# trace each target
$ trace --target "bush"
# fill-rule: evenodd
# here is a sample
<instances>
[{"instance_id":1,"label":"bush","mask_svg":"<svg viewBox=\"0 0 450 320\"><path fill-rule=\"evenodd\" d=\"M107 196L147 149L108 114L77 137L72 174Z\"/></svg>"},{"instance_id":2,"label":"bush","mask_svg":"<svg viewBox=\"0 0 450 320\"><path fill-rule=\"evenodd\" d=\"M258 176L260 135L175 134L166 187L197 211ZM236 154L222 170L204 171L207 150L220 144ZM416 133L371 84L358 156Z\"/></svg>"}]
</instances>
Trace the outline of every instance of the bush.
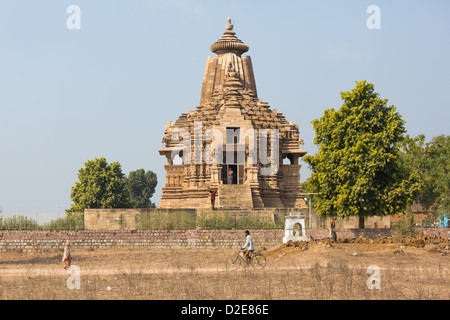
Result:
<instances>
[{"instance_id":1,"label":"bush","mask_svg":"<svg viewBox=\"0 0 450 320\"><path fill-rule=\"evenodd\" d=\"M181 211L171 212L150 211L141 213L137 225L137 229L146 230L191 230L195 229L210 230L225 229L223 230L238 229L275 229L284 228L283 222L275 222L267 216L262 216L257 214L240 216L232 213L212 212L194 214Z\"/></svg>"},{"instance_id":2,"label":"bush","mask_svg":"<svg viewBox=\"0 0 450 320\"><path fill-rule=\"evenodd\" d=\"M59 218L55 220L52 220L48 223L44 224L41 228L45 230L84 230L84 213L69 213L63 218Z\"/></svg>"},{"instance_id":3,"label":"bush","mask_svg":"<svg viewBox=\"0 0 450 320\"><path fill-rule=\"evenodd\" d=\"M417 235L418 234L417 227L416 223L414 222L414 218L412 214L407 214L404 218L400 220L396 223L392 224L391 228L392 228L395 234L400 237L405 237L409 236L413 237Z\"/></svg>"},{"instance_id":4,"label":"bush","mask_svg":"<svg viewBox=\"0 0 450 320\"><path fill-rule=\"evenodd\" d=\"M39 229L39 225L37 221L31 218L25 216L19 215L13 215L12 217L8 217L4 219L0 217L0 229L9 230L37 230Z\"/></svg>"},{"instance_id":5,"label":"bush","mask_svg":"<svg viewBox=\"0 0 450 320\"><path fill-rule=\"evenodd\" d=\"M237 219L236 224L236 229L277 229L284 228L284 225L282 224L277 223L268 219L268 217L264 216L250 215L246 215Z\"/></svg>"},{"instance_id":6,"label":"bush","mask_svg":"<svg viewBox=\"0 0 450 320\"><path fill-rule=\"evenodd\" d=\"M197 223L196 227L203 230L227 229L231 229L236 228L236 220L234 216L232 216L228 213L220 213L213 212L209 213L202 213L197 216Z\"/></svg>"},{"instance_id":7,"label":"bush","mask_svg":"<svg viewBox=\"0 0 450 320\"><path fill-rule=\"evenodd\" d=\"M137 229L150 230L172 230L179 229L177 230L188 229L195 229L196 225L196 219L195 215L184 213L186 212L165 212L158 211L154 212L142 212L140 215L139 220L137 224Z\"/></svg>"},{"instance_id":8,"label":"bush","mask_svg":"<svg viewBox=\"0 0 450 320\"><path fill-rule=\"evenodd\" d=\"M20 215L14 215L10 217L4 219L0 217L0 229L7 230L84 230L84 213L70 213L63 218L59 218L51 221L40 226L37 221L33 219L26 216Z\"/></svg>"}]
</instances>

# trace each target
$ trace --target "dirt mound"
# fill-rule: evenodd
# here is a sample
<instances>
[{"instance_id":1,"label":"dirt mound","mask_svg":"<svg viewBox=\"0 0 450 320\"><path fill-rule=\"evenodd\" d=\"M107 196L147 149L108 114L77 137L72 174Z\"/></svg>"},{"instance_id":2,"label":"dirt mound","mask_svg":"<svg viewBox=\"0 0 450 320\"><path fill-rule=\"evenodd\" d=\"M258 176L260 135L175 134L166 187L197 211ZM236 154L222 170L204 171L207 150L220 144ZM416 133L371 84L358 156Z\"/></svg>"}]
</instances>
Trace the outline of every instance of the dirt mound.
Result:
<instances>
[{"instance_id":1,"label":"dirt mound","mask_svg":"<svg viewBox=\"0 0 450 320\"><path fill-rule=\"evenodd\" d=\"M407 237L401 238L393 237L377 238L371 239L373 238L356 238L346 239L348 238L341 239L337 239L336 243L350 243L373 244L379 244L400 243L409 246L413 246L418 248L422 248L429 244L445 244L449 243L449 239L445 237L431 236L417 236L415 237Z\"/></svg>"},{"instance_id":2,"label":"dirt mound","mask_svg":"<svg viewBox=\"0 0 450 320\"><path fill-rule=\"evenodd\" d=\"M444 247L449 243L449 239L447 237L431 236L419 236L421 235L414 237L405 237L401 239L401 243L402 243L407 246L413 246L418 248L422 248L426 245L430 245L432 244L437 245L441 245Z\"/></svg>"},{"instance_id":3,"label":"dirt mound","mask_svg":"<svg viewBox=\"0 0 450 320\"><path fill-rule=\"evenodd\" d=\"M327 238L321 239L315 239L311 237L311 241L290 241L284 244L280 244L268 249L263 253L268 257L280 257L285 255L288 253L293 253L292 249L301 249L298 251L305 251L310 247L320 245L333 249L335 244L366 244L370 245L391 244L393 243L400 244L405 248L408 246L419 248L423 248L427 245L437 245L436 252L448 252L449 244L449 239L445 237L431 236L417 236L415 237L408 237L400 238L396 237L374 238L344 238L334 241ZM393 253L399 255L404 254L404 250L398 250Z\"/></svg>"}]
</instances>

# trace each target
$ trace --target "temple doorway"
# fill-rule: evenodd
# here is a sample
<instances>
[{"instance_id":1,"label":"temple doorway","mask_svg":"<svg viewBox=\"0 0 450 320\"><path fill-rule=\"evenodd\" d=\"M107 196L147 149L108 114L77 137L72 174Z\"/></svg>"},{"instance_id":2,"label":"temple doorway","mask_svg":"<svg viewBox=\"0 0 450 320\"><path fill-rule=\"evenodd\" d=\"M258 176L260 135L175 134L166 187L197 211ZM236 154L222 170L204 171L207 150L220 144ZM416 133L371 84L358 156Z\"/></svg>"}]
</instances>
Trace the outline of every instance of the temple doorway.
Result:
<instances>
[{"instance_id":1,"label":"temple doorway","mask_svg":"<svg viewBox=\"0 0 450 320\"><path fill-rule=\"evenodd\" d=\"M225 184L243 184L244 182L244 165L240 165L232 164L228 165L224 164L223 166L222 164L222 183ZM232 174L232 180L231 178L229 182L228 176L228 173L231 168Z\"/></svg>"}]
</instances>

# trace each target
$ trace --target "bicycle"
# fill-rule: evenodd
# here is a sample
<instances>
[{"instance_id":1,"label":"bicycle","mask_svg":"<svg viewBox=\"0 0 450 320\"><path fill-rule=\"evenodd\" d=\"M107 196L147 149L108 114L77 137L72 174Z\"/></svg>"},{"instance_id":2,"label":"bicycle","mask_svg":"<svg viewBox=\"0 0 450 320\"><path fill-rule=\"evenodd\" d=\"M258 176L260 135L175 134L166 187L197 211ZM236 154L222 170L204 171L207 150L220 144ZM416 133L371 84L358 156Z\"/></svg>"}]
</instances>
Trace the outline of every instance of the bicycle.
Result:
<instances>
[{"instance_id":1,"label":"bicycle","mask_svg":"<svg viewBox=\"0 0 450 320\"><path fill-rule=\"evenodd\" d=\"M249 259L248 264L252 266L255 270L261 270L265 268L266 264L266 258L261 252L255 251L250 255ZM237 270L240 266L242 262L246 264L245 258L241 255L242 251L240 250L239 250L236 256L231 256L227 258L225 263L227 271L228 270Z\"/></svg>"}]
</instances>

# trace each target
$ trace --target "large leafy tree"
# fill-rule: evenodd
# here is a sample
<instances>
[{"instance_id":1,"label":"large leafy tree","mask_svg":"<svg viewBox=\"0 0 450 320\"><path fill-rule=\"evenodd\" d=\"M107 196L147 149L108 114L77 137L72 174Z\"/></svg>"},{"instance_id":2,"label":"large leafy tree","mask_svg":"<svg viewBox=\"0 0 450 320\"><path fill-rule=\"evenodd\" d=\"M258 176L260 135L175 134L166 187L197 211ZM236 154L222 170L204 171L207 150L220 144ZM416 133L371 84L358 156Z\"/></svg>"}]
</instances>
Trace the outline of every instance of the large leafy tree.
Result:
<instances>
[{"instance_id":1,"label":"large leafy tree","mask_svg":"<svg viewBox=\"0 0 450 320\"><path fill-rule=\"evenodd\" d=\"M143 169L139 169L135 171L131 171L125 179L126 188L130 199L134 208L148 208L155 207L155 204L151 202L150 198L153 196L157 182L157 177L155 173L149 170L147 172Z\"/></svg>"},{"instance_id":2,"label":"large leafy tree","mask_svg":"<svg viewBox=\"0 0 450 320\"><path fill-rule=\"evenodd\" d=\"M364 228L364 217L372 215L385 215L404 212L408 203L412 201L413 194L417 188L416 176L411 173L400 153L399 146L405 131L404 122L394 106L387 106L387 99L381 99L374 89L374 85L365 81L356 82L356 87L350 91L341 92L341 97L344 102L339 110L331 109L326 110L321 118L312 121L316 135L314 142L318 147L319 151L315 155L304 157L305 162L311 167L312 173L309 182L310 191L319 193L315 199L315 207L321 216L336 216L340 217L359 216L360 220L360 227Z\"/></svg>"},{"instance_id":3,"label":"large leafy tree","mask_svg":"<svg viewBox=\"0 0 450 320\"><path fill-rule=\"evenodd\" d=\"M419 182L419 189L414 199L413 199L415 203L420 203L425 209L429 209L433 205L434 201L433 190L434 184L430 175L427 158L427 144L425 141L425 135L420 135L413 138L406 134L401 146L402 156L406 164L412 172L414 172L418 178Z\"/></svg>"},{"instance_id":4,"label":"large leafy tree","mask_svg":"<svg viewBox=\"0 0 450 320\"><path fill-rule=\"evenodd\" d=\"M428 156L427 159L430 175L434 183L433 193L434 197L434 203L438 204L438 207L448 214L450 211L450 136L441 135L432 139L430 143L427 145L428 149L427 152Z\"/></svg>"},{"instance_id":5,"label":"large leafy tree","mask_svg":"<svg viewBox=\"0 0 450 320\"><path fill-rule=\"evenodd\" d=\"M450 136L442 135L433 138L430 142L426 143L424 134L413 138L406 136L402 145L403 157L407 163L420 179L420 189L414 202L420 203L428 211L431 207L435 211L446 212L450 212Z\"/></svg>"},{"instance_id":6,"label":"large leafy tree","mask_svg":"<svg viewBox=\"0 0 450 320\"><path fill-rule=\"evenodd\" d=\"M104 157L94 159L84 163L84 167L79 170L78 175L79 181L75 182L75 186L72 187L71 193L71 197L73 204L67 212L81 212L85 209L96 208L130 208L130 202L125 188L124 175L122 172L121 166L118 162L108 163Z\"/></svg>"}]
</instances>

